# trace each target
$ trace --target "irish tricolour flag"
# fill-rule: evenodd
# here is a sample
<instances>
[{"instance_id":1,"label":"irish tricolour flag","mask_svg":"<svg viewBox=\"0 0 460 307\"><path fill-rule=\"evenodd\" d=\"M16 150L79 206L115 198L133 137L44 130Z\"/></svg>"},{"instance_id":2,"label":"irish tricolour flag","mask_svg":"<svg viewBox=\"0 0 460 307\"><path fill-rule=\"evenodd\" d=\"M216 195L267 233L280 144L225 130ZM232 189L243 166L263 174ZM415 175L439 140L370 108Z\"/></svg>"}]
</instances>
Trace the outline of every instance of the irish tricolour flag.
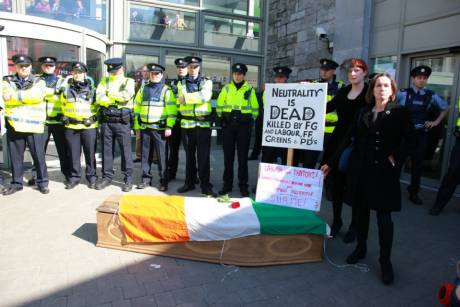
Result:
<instances>
[{"instance_id":1,"label":"irish tricolour flag","mask_svg":"<svg viewBox=\"0 0 460 307\"><path fill-rule=\"evenodd\" d=\"M218 202L215 198L171 196L125 195L120 199L118 215L127 243L140 242L175 242L227 240L247 236L263 234L289 235L298 234L310 234L329 235L329 226L312 211L253 202L250 198L231 199L240 203L238 208L232 208L231 203Z\"/></svg>"}]
</instances>

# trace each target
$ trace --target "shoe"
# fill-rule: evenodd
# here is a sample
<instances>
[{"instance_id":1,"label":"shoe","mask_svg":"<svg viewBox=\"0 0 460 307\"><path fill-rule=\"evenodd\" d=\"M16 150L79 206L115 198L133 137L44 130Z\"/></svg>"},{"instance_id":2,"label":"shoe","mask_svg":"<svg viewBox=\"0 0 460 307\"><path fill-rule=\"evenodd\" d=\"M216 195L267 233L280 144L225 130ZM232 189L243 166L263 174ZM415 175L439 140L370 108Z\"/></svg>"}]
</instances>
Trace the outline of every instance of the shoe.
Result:
<instances>
[{"instance_id":1,"label":"shoe","mask_svg":"<svg viewBox=\"0 0 460 307\"><path fill-rule=\"evenodd\" d=\"M441 213L442 209L442 208L436 205L435 205L429 210L429 214L433 216L437 216Z\"/></svg>"},{"instance_id":2,"label":"shoe","mask_svg":"<svg viewBox=\"0 0 460 307\"><path fill-rule=\"evenodd\" d=\"M44 194L48 194L50 191L49 187L47 186L41 186L43 187L39 187L38 189L40 192L40 193Z\"/></svg>"},{"instance_id":3,"label":"shoe","mask_svg":"<svg viewBox=\"0 0 460 307\"><path fill-rule=\"evenodd\" d=\"M143 183L138 184L136 188L139 189L144 189L150 184L146 182L141 182Z\"/></svg>"},{"instance_id":4,"label":"shoe","mask_svg":"<svg viewBox=\"0 0 460 307\"><path fill-rule=\"evenodd\" d=\"M168 189L167 185L161 184L160 184L158 188L159 191L164 192L168 190Z\"/></svg>"},{"instance_id":5,"label":"shoe","mask_svg":"<svg viewBox=\"0 0 460 307\"><path fill-rule=\"evenodd\" d=\"M91 189L95 189L96 187L96 182L91 182L89 183L88 184L88 188Z\"/></svg>"},{"instance_id":6,"label":"shoe","mask_svg":"<svg viewBox=\"0 0 460 307\"><path fill-rule=\"evenodd\" d=\"M110 185L111 185L111 181L110 181L106 179L102 179L102 181L100 181L100 182L96 184L95 189L97 190L101 190L105 188Z\"/></svg>"},{"instance_id":7,"label":"shoe","mask_svg":"<svg viewBox=\"0 0 460 307\"><path fill-rule=\"evenodd\" d=\"M202 194L213 197L217 197L217 194L213 191L211 187L206 187L208 188L202 188L201 191Z\"/></svg>"},{"instance_id":8,"label":"shoe","mask_svg":"<svg viewBox=\"0 0 460 307\"><path fill-rule=\"evenodd\" d=\"M65 189L68 189L69 190L74 188L80 183L76 181L73 182L69 182L66 184L65 185Z\"/></svg>"},{"instance_id":9,"label":"shoe","mask_svg":"<svg viewBox=\"0 0 460 307\"><path fill-rule=\"evenodd\" d=\"M128 182L126 183L124 183L123 187L122 185L122 190L123 192L127 192L131 191L133 187L132 183Z\"/></svg>"},{"instance_id":10,"label":"shoe","mask_svg":"<svg viewBox=\"0 0 460 307\"><path fill-rule=\"evenodd\" d=\"M228 194L232 191L232 187L228 186L224 186L221 190L218 191L219 195L224 195Z\"/></svg>"},{"instance_id":11,"label":"shoe","mask_svg":"<svg viewBox=\"0 0 460 307\"><path fill-rule=\"evenodd\" d=\"M0 185L0 193L4 194L2 193L7 190L7 188L1 184Z\"/></svg>"},{"instance_id":12,"label":"shoe","mask_svg":"<svg viewBox=\"0 0 460 307\"><path fill-rule=\"evenodd\" d=\"M347 244L354 242L354 241L356 237L356 232L354 228L352 227L350 227L346 233L343 239L343 242Z\"/></svg>"},{"instance_id":13,"label":"shoe","mask_svg":"<svg viewBox=\"0 0 460 307\"><path fill-rule=\"evenodd\" d=\"M193 185L189 185L185 184L176 191L179 193L185 193L187 192L195 189L195 186Z\"/></svg>"},{"instance_id":14,"label":"shoe","mask_svg":"<svg viewBox=\"0 0 460 307\"><path fill-rule=\"evenodd\" d=\"M394 274L391 262L390 260L386 260L384 261L380 260L381 270L381 275L382 281L385 285L389 285L393 283L394 279Z\"/></svg>"},{"instance_id":15,"label":"shoe","mask_svg":"<svg viewBox=\"0 0 460 307\"><path fill-rule=\"evenodd\" d=\"M133 163L140 163L141 161L141 159L139 158L135 158L133 161Z\"/></svg>"},{"instance_id":16,"label":"shoe","mask_svg":"<svg viewBox=\"0 0 460 307\"><path fill-rule=\"evenodd\" d=\"M330 236L334 238L338 235L343 224L342 221L338 221L336 222L334 221L331 226L331 231Z\"/></svg>"},{"instance_id":17,"label":"shoe","mask_svg":"<svg viewBox=\"0 0 460 307\"><path fill-rule=\"evenodd\" d=\"M361 247L357 246L355 250L346 258L346 262L349 264L355 264L360 260L365 258L367 250L365 247Z\"/></svg>"},{"instance_id":18,"label":"shoe","mask_svg":"<svg viewBox=\"0 0 460 307\"><path fill-rule=\"evenodd\" d=\"M409 200L416 205L420 205L419 206L423 204L423 201L420 199L416 193L412 193L411 195L410 193Z\"/></svg>"},{"instance_id":19,"label":"shoe","mask_svg":"<svg viewBox=\"0 0 460 307\"><path fill-rule=\"evenodd\" d=\"M10 195L22 190L24 188L20 187L11 187L3 191L3 195Z\"/></svg>"},{"instance_id":20,"label":"shoe","mask_svg":"<svg viewBox=\"0 0 460 307\"><path fill-rule=\"evenodd\" d=\"M248 160L258 160L258 155L255 155L251 154L248 158Z\"/></svg>"},{"instance_id":21,"label":"shoe","mask_svg":"<svg viewBox=\"0 0 460 307\"><path fill-rule=\"evenodd\" d=\"M32 178L28 180L27 185L30 186L34 186L36 183L36 179L34 178Z\"/></svg>"},{"instance_id":22,"label":"shoe","mask_svg":"<svg viewBox=\"0 0 460 307\"><path fill-rule=\"evenodd\" d=\"M241 196L244 197L249 197L249 192L247 188L241 188L240 191Z\"/></svg>"}]
</instances>

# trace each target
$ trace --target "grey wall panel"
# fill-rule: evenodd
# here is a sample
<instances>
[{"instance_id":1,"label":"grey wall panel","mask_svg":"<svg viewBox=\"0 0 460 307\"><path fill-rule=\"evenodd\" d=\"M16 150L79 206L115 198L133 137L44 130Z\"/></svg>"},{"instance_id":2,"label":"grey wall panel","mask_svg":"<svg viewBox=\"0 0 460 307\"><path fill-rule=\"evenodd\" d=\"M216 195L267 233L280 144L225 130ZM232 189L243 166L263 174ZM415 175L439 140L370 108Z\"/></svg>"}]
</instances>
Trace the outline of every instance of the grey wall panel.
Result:
<instances>
[{"instance_id":1,"label":"grey wall panel","mask_svg":"<svg viewBox=\"0 0 460 307\"><path fill-rule=\"evenodd\" d=\"M374 57L384 55L394 55L398 53L399 27L393 27L395 28L387 29L375 32L371 36L371 50L370 57Z\"/></svg>"},{"instance_id":2,"label":"grey wall panel","mask_svg":"<svg viewBox=\"0 0 460 307\"><path fill-rule=\"evenodd\" d=\"M460 1L458 0L406 0L407 2L405 16L405 22L411 22L417 20L431 18L438 16L441 14L450 14L454 12L460 12Z\"/></svg>"},{"instance_id":3,"label":"grey wall panel","mask_svg":"<svg viewBox=\"0 0 460 307\"><path fill-rule=\"evenodd\" d=\"M401 11L403 2L399 0L387 0L383 1L375 2L373 21L373 29L377 29L380 27L385 27L389 25L400 24L400 19Z\"/></svg>"}]
</instances>

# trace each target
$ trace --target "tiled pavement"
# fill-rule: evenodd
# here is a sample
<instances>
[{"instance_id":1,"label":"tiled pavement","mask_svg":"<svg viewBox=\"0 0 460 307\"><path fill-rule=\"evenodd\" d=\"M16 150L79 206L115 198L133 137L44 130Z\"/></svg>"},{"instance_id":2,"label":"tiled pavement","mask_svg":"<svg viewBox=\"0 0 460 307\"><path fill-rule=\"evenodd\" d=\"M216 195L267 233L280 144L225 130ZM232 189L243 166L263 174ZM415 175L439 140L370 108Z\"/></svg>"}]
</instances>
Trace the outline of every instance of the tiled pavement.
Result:
<instances>
[{"instance_id":1,"label":"tiled pavement","mask_svg":"<svg viewBox=\"0 0 460 307\"><path fill-rule=\"evenodd\" d=\"M228 266L139 254L95 247L96 236L95 209L109 194L121 193L119 186L113 186L101 191L89 190L83 183L71 191L65 190L56 163L50 162L51 194L44 195L29 187L9 197L0 196L0 306L155 306L341 306L438 306L435 293L442 282L454 280L455 262L460 259L460 199L454 199L440 217L430 217L427 211L435 196L433 192L422 191L425 206L417 207L404 200L403 211L394 215L395 235L393 258L396 280L393 286L383 286L379 279L378 242L374 215L371 219L368 257L363 261L371 270L363 272L354 267L341 267L347 254L352 251L354 245L346 245L339 239L327 240L325 260L318 263L252 268ZM223 155L220 146L214 146L211 157L213 182L216 190L220 187ZM325 200L320 214L329 222L331 215L331 204ZM171 195L182 183L184 173L179 173L179 178L170 184ZM257 162L250 162L250 182L255 183ZM133 193L160 194L154 187L143 190L133 190ZM139 164L136 164L136 180L139 180ZM346 222L350 211L345 207ZM49 161L56 158L52 155L48 155ZM183 155L180 166L183 170ZM334 262L337 266L330 263L326 258ZM198 190L190 195L198 195ZM118 174L118 185L121 178Z\"/></svg>"}]
</instances>

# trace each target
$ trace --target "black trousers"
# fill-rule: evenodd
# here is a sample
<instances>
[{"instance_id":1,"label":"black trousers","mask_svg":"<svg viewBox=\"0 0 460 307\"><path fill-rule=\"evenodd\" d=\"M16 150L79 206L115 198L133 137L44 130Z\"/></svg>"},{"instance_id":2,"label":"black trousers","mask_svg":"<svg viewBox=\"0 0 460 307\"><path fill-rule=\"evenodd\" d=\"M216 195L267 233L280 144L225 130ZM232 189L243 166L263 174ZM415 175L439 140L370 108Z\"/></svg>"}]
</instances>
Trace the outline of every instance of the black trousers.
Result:
<instances>
[{"instance_id":1,"label":"black trousers","mask_svg":"<svg viewBox=\"0 0 460 307\"><path fill-rule=\"evenodd\" d=\"M180 120L177 120L175 124L172 129L172 133L170 137L167 138L167 139L169 150L168 164L169 174L170 178L171 178L175 177L177 172L179 159L179 152L181 140L181 131Z\"/></svg>"},{"instance_id":2,"label":"black trousers","mask_svg":"<svg viewBox=\"0 0 460 307\"><path fill-rule=\"evenodd\" d=\"M259 108L259 116L256 118L254 126L255 136L254 145L251 154L251 156L259 156L262 150L262 146L263 118L263 108L261 111Z\"/></svg>"},{"instance_id":3,"label":"black trousers","mask_svg":"<svg viewBox=\"0 0 460 307\"><path fill-rule=\"evenodd\" d=\"M211 132L210 128L195 127L193 128L182 129L182 138L186 155L186 173L185 184L190 185L194 185L196 178L196 166L198 161L198 171L201 188L213 187L210 183L210 158Z\"/></svg>"},{"instance_id":4,"label":"black trousers","mask_svg":"<svg viewBox=\"0 0 460 307\"><path fill-rule=\"evenodd\" d=\"M101 126L102 138L102 164L103 178L111 181L114 175L113 164L115 148L115 143L118 143L121 153L121 168L124 178L125 183L132 183L133 164L130 131L131 129L129 124L117 123L108 123L104 122Z\"/></svg>"},{"instance_id":5,"label":"black trousers","mask_svg":"<svg viewBox=\"0 0 460 307\"><path fill-rule=\"evenodd\" d=\"M234 123L232 124L228 124L222 128L223 134L224 165L224 173L223 175L224 187L231 188L233 184L234 170L233 164L234 166L235 148L237 152L238 164L238 177L240 189L247 189L248 185L248 156L251 133L251 124L242 124Z\"/></svg>"},{"instance_id":6,"label":"black trousers","mask_svg":"<svg viewBox=\"0 0 460 307\"><path fill-rule=\"evenodd\" d=\"M44 146L46 138L45 133L27 133L17 132L8 123L6 124L7 130L7 143L12 175L11 187L23 187L24 161L24 152L27 144L33 159L33 163L36 167L37 179L37 186L42 187L47 187L49 182L46 164Z\"/></svg>"},{"instance_id":7,"label":"black trousers","mask_svg":"<svg viewBox=\"0 0 460 307\"><path fill-rule=\"evenodd\" d=\"M448 202L454 193L456 188L460 183L460 138L457 138L454 146L451 153L450 160L447 172L443 178L437 194L435 205L441 208L445 207Z\"/></svg>"},{"instance_id":8,"label":"black trousers","mask_svg":"<svg viewBox=\"0 0 460 307\"><path fill-rule=\"evenodd\" d=\"M141 156L142 178L142 182L146 183L151 184L152 178L151 172L151 168L153 161L153 152L156 151L156 156L158 160L158 168L160 183L167 186L168 180L168 169L167 164L168 150L167 141L164 135L164 131L160 131L151 129L141 130Z\"/></svg>"},{"instance_id":9,"label":"black trousers","mask_svg":"<svg viewBox=\"0 0 460 307\"><path fill-rule=\"evenodd\" d=\"M416 135L417 145L415 149L411 155L410 153L411 163L411 182L409 188L410 193L417 194L420 188L421 176L422 178L423 165L426 149L428 138L428 134L422 129L416 131Z\"/></svg>"},{"instance_id":10,"label":"black trousers","mask_svg":"<svg viewBox=\"0 0 460 307\"><path fill-rule=\"evenodd\" d=\"M266 163L277 163L278 158L280 158L283 165L286 165L287 161L287 149L278 147L263 146L262 149L262 155L261 162Z\"/></svg>"},{"instance_id":11,"label":"black trousers","mask_svg":"<svg viewBox=\"0 0 460 307\"><path fill-rule=\"evenodd\" d=\"M328 145L329 141L331 137L331 133L326 133L324 134L323 145L323 151L308 150L304 150L296 149L294 151L293 166L300 166L301 163L303 168L315 169L317 164L320 159L320 156L325 150Z\"/></svg>"},{"instance_id":12,"label":"black trousers","mask_svg":"<svg viewBox=\"0 0 460 307\"><path fill-rule=\"evenodd\" d=\"M96 157L95 157L97 141L97 132L96 128L88 129L73 129L65 128L64 133L66 144L68 149L70 165L70 169L69 182L80 182L81 176L81 152L83 147L83 153L84 153L86 168L85 174L86 178L89 183L95 183L97 179L96 172Z\"/></svg>"}]
</instances>

